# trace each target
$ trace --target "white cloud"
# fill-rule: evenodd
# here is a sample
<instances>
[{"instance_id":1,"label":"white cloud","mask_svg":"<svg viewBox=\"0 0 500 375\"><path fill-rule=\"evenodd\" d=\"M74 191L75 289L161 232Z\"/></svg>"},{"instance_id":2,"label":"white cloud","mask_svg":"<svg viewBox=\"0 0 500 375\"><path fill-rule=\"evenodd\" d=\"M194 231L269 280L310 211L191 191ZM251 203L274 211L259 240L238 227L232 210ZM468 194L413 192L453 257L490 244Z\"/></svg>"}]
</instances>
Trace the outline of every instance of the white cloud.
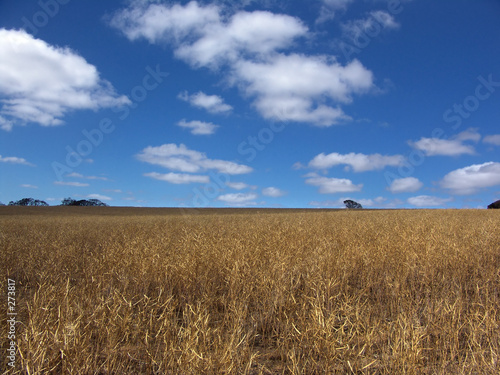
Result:
<instances>
[{"instance_id":1,"label":"white cloud","mask_svg":"<svg viewBox=\"0 0 500 375\"><path fill-rule=\"evenodd\" d=\"M377 10L379 11L374 11L370 13L370 16L381 24L384 28L393 29L399 28L401 26L394 19L394 17L386 11Z\"/></svg>"},{"instance_id":2,"label":"white cloud","mask_svg":"<svg viewBox=\"0 0 500 375\"><path fill-rule=\"evenodd\" d=\"M178 123L177 125L184 128L191 129L191 134L196 135L209 135L214 134L216 130L219 126L209 122L195 121L190 121L188 122L184 119L179 122Z\"/></svg>"},{"instance_id":3,"label":"white cloud","mask_svg":"<svg viewBox=\"0 0 500 375\"><path fill-rule=\"evenodd\" d=\"M322 5L318 19L317 18L316 23L322 23L330 20L334 18L337 11L340 10L345 10L348 6L354 0L322 0Z\"/></svg>"},{"instance_id":4,"label":"white cloud","mask_svg":"<svg viewBox=\"0 0 500 375\"><path fill-rule=\"evenodd\" d=\"M136 156L138 160L151 164L161 166L173 170L189 173L194 173L209 170L216 170L221 173L232 175L251 173L253 169L248 166L229 161L213 159L207 158L205 154L200 152L188 149L184 144L177 145L175 144L166 144L156 147L150 146L146 147L141 153Z\"/></svg>"},{"instance_id":5,"label":"white cloud","mask_svg":"<svg viewBox=\"0 0 500 375\"><path fill-rule=\"evenodd\" d=\"M193 1L186 5L149 4L137 0L130 8L118 12L111 21L111 25L120 30L131 40L146 38L150 43L169 42L175 46L175 55L196 67L216 67L224 63L238 59L244 54L265 55L278 49L288 47L294 38L305 35L308 30L299 19L286 15L277 15L266 11L238 12L227 19L221 16L221 9L215 5L200 6L197 2Z\"/></svg>"},{"instance_id":6,"label":"white cloud","mask_svg":"<svg viewBox=\"0 0 500 375\"><path fill-rule=\"evenodd\" d=\"M258 197L257 194L253 193L231 193L233 194L228 194L222 195L217 198L218 200L230 205L235 205L239 206L244 205L253 205L255 204L254 200Z\"/></svg>"},{"instance_id":7,"label":"white cloud","mask_svg":"<svg viewBox=\"0 0 500 375\"><path fill-rule=\"evenodd\" d=\"M154 172L144 174L144 176L159 180L168 182L174 184L180 184L201 183L209 183L210 181L209 176L199 175L186 174L172 173L162 174Z\"/></svg>"},{"instance_id":8,"label":"white cloud","mask_svg":"<svg viewBox=\"0 0 500 375\"><path fill-rule=\"evenodd\" d=\"M464 142L464 141L468 141L479 142L481 138L481 136L478 132L478 128L470 128L456 135L451 139L453 139Z\"/></svg>"},{"instance_id":9,"label":"white cloud","mask_svg":"<svg viewBox=\"0 0 500 375\"><path fill-rule=\"evenodd\" d=\"M249 186L248 184L241 182L227 182L226 185L227 186L233 189L238 190L242 190L248 188Z\"/></svg>"},{"instance_id":10,"label":"white cloud","mask_svg":"<svg viewBox=\"0 0 500 375\"><path fill-rule=\"evenodd\" d=\"M308 56L296 54L286 55L277 53L271 60L264 62L239 61L235 66L235 80L245 83L244 90L247 95L256 97L254 104L263 117L276 120L285 121L305 122L320 126L329 126L351 119L343 113L342 108L321 104L326 99L339 103L352 103L352 95L366 92L373 87L373 75L356 59L344 67L334 59L324 56Z\"/></svg>"},{"instance_id":11,"label":"white cloud","mask_svg":"<svg viewBox=\"0 0 500 375\"><path fill-rule=\"evenodd\" d=\"M59 181L55 181L54 183L55 185L64 186L81 187L88 187L89 185L88 183L72 182Z\"/></svg>"},{"instance_id":12,"label":"white cloud","mask_svg":"<svg viewBox=\"0 0 500 375\"><path fill-rule=\"evenodd\" d=\"M0 129L1 129L5 131L11 131L14 125L14 122L6 119L4 117L0 116Z\"/></svg>"},{"instance_id":13,"label":"white cloud","mask_svg":"<svg viewBox=\"0 0 500 375\"><path fill-rule=\"evenodd\" d=\"M184 6L177 4L170 6L159 4L149 4L145 1L133 1L131 7L120 11L115 14L111 20L111 25L124 33L131 41L143 38L152 43L156 43L164 41L174 41L179 42L184 38L194 33L198 37L203 29L221 22L218 7L213 5L206 6L201 8L195 0Z\"/></svg>"},{"instance_id":14,"label":"white cloud","mask_svg":"<svg viewBox=\"0 0 500 375\"><path fill-rule=\"evenodd\" d=\"M483 140L484 143L488 143L496 146L500 146L500 134L496 135L493 135L485 136Z\"/></svg>"},{"instance_id":15,"label":"white cloud","mask_svg":"<svg viewBox=\"0 0 500 375\"><path fill-rule=\"evenodd\" d=\"M345 154L333 153L326 155L322 153L315 157L309 162L308 166L317 169L327 169L339 165L346 165L352 168L354 172L362 172L374 170L380 170L388 166L401 166L404 162L404 157L400 155L387 156L376 154L367 155L359 153L353 153Z\"/></svg>"},{"instance_id":16,"label":"white cloud","mask_svg":"<svg viewBox=\"0 0 500 375\"><path fill-rule=\"evenodd\" d=\"M346 179L342 179L323 177L312 177L305 180L306 184L320 187L319 188L319 193L324 194L330 194L352 192L362 191L363 184L354 185L351 180Z\"/></svg>"},{"instance_id":17,"label":"white cloud","mask_svg":"<svg viewBox=\"0 0 500 375\"><path fill-rule=\"evenodd\" d=\"M477 130L471 128L454 136L449 139L431 138L422 138L416 142L408 142L414 148L423 151L428 156L435 156L439 155L448 156L458 156L464 154L468 154L472 155L476 153L473 145L465 144L463 143L469 141L474 142L478 142L481 137Z\"/></svg>"},{"instance_id":18,"label":"white cloud","mask_svg":"<svg viewBox=\"0 0 500 375\"><path fill-rule=\"evenodd\" d=\"M421 195L422 196L417 196L409 198L407 201L410 204L417 207L429 207L442 206L451 201L453 199L449 198L447 199L433 196Z\"/></svg>"},{"instance_id":19,"label":"white cloud","mask_svg":"<svg viewBox=\"0 0 500 375\"><path fill-rule=\"evenodd\" d=\"M316 172L309 172L301 176L304 178L310 178L321 177L319 176L321 175Z\"/></svg>"},{"instance_id":20,"label":"white cloud","mask_svg":"<svg viewBox=\"0 0 500 375\"><path fill-rule=\"evenodd\" d=\"M500 185L500 163L496 162L488 162L483 164L473 165L452 171L445 176L440 182L440 187L451 190L451 193L461 195L468 195L476 193L481 189Z\"/></svg>"},{"instance_id":21,"label":"white cloud","mask_svg":"<svg viewBox=\"0 0 500 375\"><path fill-rule=\"evenodd\" d=\"M300 162L297 162L293 164L292 169L295 170L305 169L307 167L305 166Z\"/></svg>"},{"instance_id":22,"label":"white cloud","mask_svg":"<svg viewBox=\"0 0 500 375\"><path fill-rule=\"evenodd\" d=\"M135 2L131 7L117 13L111 22L113 26L121 30L131 41L142 37L153 43L166 42L173 44L175 55L195 68L206 67L220 70L223 65L230 76L227 82L240 88L248 97L252 97L256 108L264 118L285 121L305 122L320 126L330 126L350 119L337 104L351 103L353 94L364 94L374 87L372 73L356 60L345 66L340 65L333 56L311 56L295 54L284 55L283 50L291 46L297 38L308 36L309 29L298 19L290 16L263 11L241 12L225 17L221 17L221 9L215 5L201 6L196 2L191 2L185 6L173 6ZM208 100L201 95L201 102Z\"/></svg>"},{"instance_id":23,"label":"white cloud","mask_svg":"<svg viewBox=\"0 0 500 375\"><path fill-rule=\"evenodd\" d=\"M19 186L22 186L20 187L34 189L38 189L38 186L33 185L29 184L23 184Z\"/></svg>"},{"instance_id":24,"label":"white cloud","mask_svg":"<svg viewBox=\"0 0 500 375\"><path fill-rule=\"evenodd\" d=\"M286 193L286 192L275 187L267 187L262 190L262 195L270 197L280 197L285 195Z\"/></svg>"},{"instance_id":25,"label":"white cloud","mask_svg":"<svg viewBox=\"0 0 500 375\"><path fill-rule=\"evenodd\" d=\"M419 179L412 177L407 178L395 179L391 184L388 190L392 193L396 193L415 192L423 187L423 183Z\"/></svg>"},{"instance_id":26,"label":"white cloud","mask_svg":"<svg viewBox=\"0 0 500 375\"><path fill-rule=\"evenodd\" d=\"M385 11L372 11L366 18L350 21L343 24L341 26L344 38L350 40L353 44L358 45L360 38L366 38L365 33L372 35L378 34L383 29L394 29L399 28L400 25L395 21L392 15Z\"/></svg>"},{"instance_id":27,"label":"white cloud","mask_svg":"<svg viewBox=\"0 0 500 375\"><path fill-rule=\"evenodd\" d=\"M228 112L232 110L232 106L226 104L222 98L216 95L208 95L202 92L190 95L185 91L178 95L178 98L190 103L193 106L204 109L211 113L223 113Z\"/></svg>"},{"instance_id":28,"label":"white cloud","mask_svg":"<svg viewBox=\"0 0 500 375\"><path fill-rule=\"evenodd\" d=\"M2 157L0 154L0 162L8 163L13 164L17 164L29 166L34 166L34 164L30 163L23 158L15 157Z\"/></svg>"},{"instance_id":29,"label":"white cloud","mask_svg":"<svg viewBox=\"0 0 500 375\"><path fill-rule=\"evenodd\" d=\"M361 19L351 20L341 24L342 34L342 42L340 42L341 49L343 50L345 55L352 53L347 51L344 41L357 47L351 47L354 48L365 48L370 42L370 41L383 31L396 29L400 27L391 14L386 11L379 10L377 11L373 11L366 15L366 17Z\"/></svg>"},{"instance_id":30,"label":"white cloud","mask_svg":"<svg viewBox=\"0 0 500 375\"><path fill-rule=\"evenodd\" d=\"M295 38L306 35L308 29L299 19L286 15L279 15L264 11L256 11L252 12L239 12L232 16L228 23L220 23L204 30L203 36L191 44L187 43L183 44L176 49L176 56L188 62L195 67L217 67L224 63L230 63L241 59L246 54L261 57L265 57L277 50L290 46Z\"/></svg>"},{"instance_id":31,"label":"white cloud","mask_svg":"<svg viewBox=\"0 0 500 375\"><path fill-rule=\"evenodd\" d=\"M103 108L113 107L129 104L130 100L124 96L118 96L110 83L101 78L95 66L91 65L83 58L68 48L54 47L41 40L34 37L22 30L12 30L0 29L0 94L3 98L0 113L0 127L7 131L16 123L34 122L44 126L59 125L63 123L62 117L71 110L86 109L97 110Z\"/></svg>"}]
</instances>

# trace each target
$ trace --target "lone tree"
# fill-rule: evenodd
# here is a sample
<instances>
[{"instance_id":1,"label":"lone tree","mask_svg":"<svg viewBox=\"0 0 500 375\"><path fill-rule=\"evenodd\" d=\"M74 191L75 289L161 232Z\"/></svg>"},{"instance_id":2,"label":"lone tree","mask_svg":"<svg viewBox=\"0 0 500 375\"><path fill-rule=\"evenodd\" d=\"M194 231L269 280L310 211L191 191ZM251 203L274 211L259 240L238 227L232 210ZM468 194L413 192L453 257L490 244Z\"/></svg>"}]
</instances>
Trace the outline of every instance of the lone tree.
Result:
<instances>
[{"instance_id":1,"label":"lone tree","mask_svg":"<svg viewBox=\"0 0 500 375\"><path fill-rule=\"evenodd\" d=\"M500 209L500 200L498 200L494 202L487 206L488 209Z\"/></svg>"},{"instance_id":2,"label":"lone tree","mask_svg":"<svg viewBox=\"0 0 500 375\"><path fill-rule=\"evenodd\" d=\"M62 206L95 206L104 207L108 206L107 204L97 199L81 200L77 200L70 198L65 198L61 203Z\"/></svg>"},{"instance_id":3,"label":"lone tree","mask_svg":"<svg viewBox=\"0 0 500 375\"><path fill-rule=\"evenodd\" d=\"M44 201L31 198L23 198L23 199L16 201L11 201L9 202L9 206L48 206L48 204Z\"/></svg>"},{"instance_id":4,"label":"lone tree","mask_svg":"<svg viewBox=\"0 0 500 375\"><path fill-rule=\"evenodd\" d=\"M346 200L343 202L346 206L346 208L351 209L361 209L363 208L361 204L352 200Z\"/></svg>"}]
</instances>

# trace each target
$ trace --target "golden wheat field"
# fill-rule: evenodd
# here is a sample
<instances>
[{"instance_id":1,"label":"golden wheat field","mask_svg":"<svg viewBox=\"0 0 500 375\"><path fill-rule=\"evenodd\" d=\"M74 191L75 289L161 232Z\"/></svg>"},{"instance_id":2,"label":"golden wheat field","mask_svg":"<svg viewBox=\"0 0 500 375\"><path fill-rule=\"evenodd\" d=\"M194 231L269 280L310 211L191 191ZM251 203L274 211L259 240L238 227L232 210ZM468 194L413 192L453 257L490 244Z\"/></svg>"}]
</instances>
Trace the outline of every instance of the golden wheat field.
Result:
<instances>
[{"instance_id":1,"label":"golden wheat field","mask_svg":"<svg viewBox=\"0 0 500 375\"><path fill-rule=\"evenodd\" d=\"M203 210L55 207L44 208L0 207L0 219L3 349L1 369L10 374L494 374L500 373L500 214L494 210L313 210L209 209ZM16 352L14 368L4 354L8 351L8 283L15 282L15 338Z\"/></svg>"}]
</instances>

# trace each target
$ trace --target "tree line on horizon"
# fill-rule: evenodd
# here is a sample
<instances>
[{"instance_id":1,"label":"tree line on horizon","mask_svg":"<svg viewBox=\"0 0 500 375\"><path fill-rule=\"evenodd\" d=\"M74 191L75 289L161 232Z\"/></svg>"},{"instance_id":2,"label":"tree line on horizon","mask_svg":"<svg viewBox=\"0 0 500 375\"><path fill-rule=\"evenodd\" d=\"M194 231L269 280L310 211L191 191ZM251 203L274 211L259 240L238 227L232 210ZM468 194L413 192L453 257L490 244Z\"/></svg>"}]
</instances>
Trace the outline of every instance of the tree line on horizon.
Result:
<instances>
[{"instance_id":1,"label":"tree line on horizon","mask_svg":"<svg viewBox=\"0 0 500 375\"><path fill-rule=\"evenodd\" d=\"M88 199L76 200L69 197L62 200L60 206L91 206L104 207L109 206L103 202L98 199ZM50 205L45 201L32 198L23 198L17 201L10 201L8 206L39 206L37 207L46 206ZM1 205L5 206L6 205L0 202L0 206Z\"/></svg>"},{"instance_id":2,"label":"tree line on horizon","mask_svg":"<svg viewBox=\"0 0 500 375\"><path fill-rule=\"evenodd\" d=\"M108 207L109 205L103 202L98 199L88 199L76 200L70 197L64 198L59 206L83 206L90 207L88 206L99 207ZM8 206L49 206L49 204L45 201L32 198L23 198L17 201L10 201ZM347 209L363 209L362 205L356 201L350 200L346 200L342 203L344 203ZM500 199L499 201L494 202L487 206L488 209L500 209ZM0 202L0 206L7 206L1 202Z\"/></svg>"}]
</instances>

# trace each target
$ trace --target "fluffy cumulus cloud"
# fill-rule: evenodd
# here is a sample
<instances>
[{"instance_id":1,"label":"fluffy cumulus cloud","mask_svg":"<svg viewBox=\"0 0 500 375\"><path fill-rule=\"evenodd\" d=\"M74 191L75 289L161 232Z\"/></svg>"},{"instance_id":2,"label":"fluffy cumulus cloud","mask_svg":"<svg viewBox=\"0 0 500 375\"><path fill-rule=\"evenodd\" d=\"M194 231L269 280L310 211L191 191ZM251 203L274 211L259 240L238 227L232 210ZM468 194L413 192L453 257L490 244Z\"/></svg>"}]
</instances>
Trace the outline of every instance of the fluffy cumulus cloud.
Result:
<instances>
[{"instance_id":1,"label":"fluffy cumulus cloud","mask_svg":"<svg viewBox=\"0 0 500 375\"><path fill-rule=\"evenodd\" d=\"M278 188L274 187L267 187L262 190L262 195L269 197L280 197L285 195L286 193L286 192Z\"/></svg>"},{"instance_id":2,"label":"fluffy cumulus cloud","mask_svg":"<svg viewBox=\"0 0 500 375\"><path fill-rule=\"evenodd\" d=\"M284 121L308 122L320 126L330 126L349 119L338 105L334 106L322 103L323 98L327 98L336 103L351 103L353 94L366 92L373 86L373 75L356 59L344 67L333 58L324 56L308 56L296 54L287 55L278 54L266 62L240 61L235 64L235 75L239 82L243 82L244 90L247 95L255 97L254 105L265 118Z\"/></svg>"},{"instance_id":3,"label":"fluffy cumulus cloud","mask_svg":"<svg viewBox=\"0 0 500 375\"><path fill-rule=\"evenodd\" d=\"M193 106L204 109L211 113L224 113L228 112L232 110L232 106L226 104L222 98L216 95L208 95L202 92L199 92L195 94L189 95L187 91L183 91L185 92L180 93L178 97L182 100L188 102Z\"/></svg>"},{"instance_id":4,"label":"fluffy cumulus cloud","mask_svg":"<svg viewBox=\"0 0 500 375\"><path fill-rule=\"evenodd\" d=\"M62 125L64 116L68 111L87 109L95 110L129 104L130 100L124 96L120 96L116 93L111 84L100 77L96 67L90 64L83 58L70 49L52 46L41 40L36 38L22 30L12 30L0 29L0 96L2 97L0 111L0 129L9 130L16 124L23 124L29 122L37 123L44 126Z\"/></svg>"},{"instance_id":5,"label":"fluffy cumulus cloud","mask_svg":"<svg viewBox=\"0 0 500 375\"><path fill-rule=\"evenodd\" d=\"M415 192L419 190L423 187L423 183L418 179L413 177L404 178L396 179L392 182L388 189L392 193L400 193Z\"/></svg>"},{"instance_id":6,"label":"fluffy cumulus cloud","mask_svg":"<svg viewBox=\"0 0 500 375\"><path fill-rule=\"evenodd\" d=\"M473 145L467 142L477 143L481 137L477 130L478 129L469 129L448 139L434 138L426 138L424 137L415 142L409 142L410 146L414 147L415 149L423 151L428 156L436 156L440 155L445 156L458 156L463 154L467 154L471 155L475 154L475 149Z\"/></svg>"},{"instance_id":7,"label":"fluffy cumulus cloud","mask_svg":"<svg viewBox=\"0 0 500 375\"><path fill-rule=\"evenodd\" d=\"M309 162L308 167L316 169L328 169L338 165L345 165L351 168L355 172L362 172L374 170L380 170L388 166L402 166L405 160L404 157L400 155L386 156L379 154L375 154L367 155L359 153L353 153L345 154L333 153L327 154L321 153L315 157Z\"/></svg>"},{"instance_id":8,"label":"fluffy cumulus cloud","mask_svg":"<svg viewBox=\"0 0 500 375\"><path fill-rule=\"evenodd\" d=\"M254 200L258 198L257 194L253 193L233 193L229 194L221 195L216 199L223 202L229 205L236 206L240 206L255 205L255 204Z\"/></svg>"},{"instance_id":9,"label":"fluffy cumulus cloud","mask_svg":"<svg viewBox=\"0 0 500 375\"><path fill-rule=\"evenodd\" d=\"M214 134L216 130L219 126L209 122L195 121L189 121L189 122L184 119L177 123L178 126L185 128L190 129L191 134L196 135L209 135Z\"/></svg>"},{"instance_id":10,"label":"fluffy cumulus cloud","mask_svg":"<svg viewBox=\"0 0 500 375\"><path fill-rule=\"evenodd\" d=\"M2 157L2 155L0 155L0 162L4 163L15 164L30 166L34 166L35 165L31 163L26 160L26 159L18 157L11 157L13 156L7 157Z\"/></svg>"},{"instance_id":11,"label":"fluffy cumulus cloud","mask_svg":"<svg viewBox=\"0 0 500 375\"><path fill-rule=\"evenodd\" d=\"M143 1L135 1L132 6L117 13L111 21L111 25L119 29L131 40L144 38L151 43L162 43L169 42L174 44L176 56L196 67L216 67L222 64L239 59L242 55L249 54L264 55L290 45L295 37L307 34L307 28L299 19L286 15L278 15L264 11L247 12L241 11L228 18L222 15L222 9L216 5L200 5L195 0L185 5L149 4Z\"/></svg>"},{"instance_id":12,"label":"fluffy cumulus cloud","mask_svg":"<svg viewBox=\"0 0 500 375\"><path fill-rule=\"evenodd\" d=\"M209 25L220 23L220 13L218 7L213 5L200 7L197 2L191 2L185 6L177 4L170 6L160 4L148 3L144 1L137 0L132 3L131 7L120 11L115 14L111 21L111 25L119 29L131 40L143 38L147 40L151 43L155 43L167 40L179 41L185 38L190 34ZM196 34L201 35L201 30Z\"/></svg>"},{"instance_id":13,"label":"fluffy cumulus cloud","mask_svg":"<svg viewBox=\"0 0 500 375\"><path fill-rule=\"evenodd\" d=\"M230 175L236 175L250 173L253 169L248 166L229 161L208 158L204 153L189 149L183 144L178 145L174 144L166 144L156 147L150 146L146 148L136 156L138 160L145 162L149 164L156 165L178 172L183 172L182 174L174 173L164 174L154 173L150 173L145 176L176 184L198 182L204 183L209 181L207 176L191 174L209 171L216 171L219 173Z\"/></svg>"},{"instance_id":14,"label":"fluffy cumulus cloud","mask_svg":"<svg viewBox=\"0 0 500 375\"><path fill-rule=\"evenodd\" d=\"M440 181L440 185L442 188L449 189L451 193L461 195L468 195L476 193L482 189L500 185L500 163L496 162L487 162L487 163L468 166L460 169L455 170L449 173Z\"/></svg>"},{"instance_id":15,"label":"fluffy cumulus cloud","mask_svg":"<svg viewBox=\"0 0 500 375\"><path fill-rule=\"evenodd\" d=\"M354 94L364 94L374 87L372 72L365 68L359 61L355 60L344 66L331 56L315 56L284 53L299 39L309 35L309 30L299 19L286 15L260 11L248 12L240 11L228 16L216 5L201 5L196 2L191 2L185 5L151 4L137 0L129 7L115 14L110 24L119 29L131 40L143 38L152 43L169 43L173 46L175 55L195 68L207 67L216 71L228 71L227 82L240 88L246 97L253 98L253 104L262 116L269 119L310 123L319 126L330 126L350 119L338 105L351 102ZM192 97L186 94L182 97L203 106L221 105L217 98L206 96Z\"/></svg>"},{"instance_id":16,"label":"fluffy cumulus cloud","mask_svg":"<svg viewBox=\"0 0 500 375\"><path fill-rule=\"evenodd\" d=\"M355 185L351 180L347 179L343 179L333 178L318 176L311 176L305 180L306 184L319 187L319 193L324 194L329 194L344 193L361 191L364 184Z\"/></svg>"},{"instance_id":17,"label":"fluffy cumulus cloud","mask_svg":"<svg viewBox=\"0 0 500 375\"><path fill-rule=\"evenodd\" d=\"M418 196L412 197L407 200L409 204L410 204L417 207L429 207L444 206L444 205L452 200L451 198L442 198L433 196L421 195L422 196Z\"/></svg>"}]
</instances>

